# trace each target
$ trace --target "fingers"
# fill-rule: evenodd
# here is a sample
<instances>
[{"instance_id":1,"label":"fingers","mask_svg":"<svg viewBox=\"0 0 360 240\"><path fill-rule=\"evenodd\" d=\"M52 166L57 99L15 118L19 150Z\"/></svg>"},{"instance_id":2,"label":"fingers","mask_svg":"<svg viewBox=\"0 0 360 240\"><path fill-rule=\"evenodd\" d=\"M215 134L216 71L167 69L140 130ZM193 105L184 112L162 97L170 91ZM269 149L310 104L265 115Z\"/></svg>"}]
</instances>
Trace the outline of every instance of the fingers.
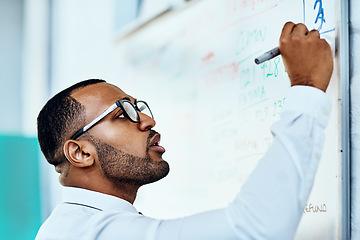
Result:
<instances>
[{"instance_id":1,"label":"fingers","mask_svg":"<svg viewBox=\"0 0 360 240\"><path fill-rule=\"evenodd\" d=\"M293 29L295 26L296 25L292 22L287 22L284 26L282 30L282 32L280 38L286 38L284 37L288 36L292 33Z\"/></svg>"},{"instance_id":2,"label":"fingers","mask_svg":"<svg viewBox=\"0 0 360 240\"><path fill-rule=\"evenodd\" d=\"M306 26L303 24L295 24L292 22L288 22L284 25L279 41L279 47L281 54L286 54L286 51L284 51L286 47L289 43L290 42L295 39L299 40L306 36L308 34L308 30Z\"/></svg>"},{"instance_id":3,"label":"fingers","mask_svg":"<svg viewBox=\"0 0 360 240\"><path fill-rule=\"evenodd\" d=\"M279 41L279 45L280 51L283 55L284 45L288 44L293 41L295 44L295 42L299 43L303 40L310 38L318 39L320 38L320 34L317 30L313 30L309 31L305 24L301 24L303 23L295 24L292 22L288 22L284 25Z\"/></svg>"},{"instance_id":4,"label":"fingers","mask_svg":"<svg viewBox=\"0 0 360 240\"><path fill-rule=\"evenodd\" d=\"M284 25L280 38L281 39L289 37L302 37L306 36L316 38L320 38L320 34L319 31L314 29L310 31L308 29L303 23L295 24L291 22L288 22Z\"/></svg>"},{"instance_id":5,"label":"fingers","mask_svg":"<svg viewBox=\"0 0 360 240\"><path fill-rule=\"evenodd\" d=\"M316 30L309 31L307 27L303 24L295 24L290 22L285 24L279 41L279 47L285 68L289 76L292 86L297 85L306 85L315 87L324 91L326 91L332 73L333 65L333 61L330 46L325 40L320 38L320 33Z\"/></svg>"},{"instance_id":6,"label":"fingers","mask_svg":"<svg viewBox=\"0 0 360 240\"><path fill-rule=\"evenodd\" d=\"M293 29L292 34L294 36L296 35L303 36L307 35L309 32L309 31L305 25L301 23L297 24L296 24Z\"/></svg>"},{"instance_id":7,"label":"fingers","mask_svg":"<svg viewBox=\"0 0 360 240\"><path fill-rule=\"evenodd\" d=\"M309 36L307 37L320 38L320 34L318 30L312 29L314 30L311 30L307 35Z\"/></svg>"},{"instance_id":8,"label":"fingers","mask_svg":"<svg viewBox=\"0 0 360 240\"><path fill-rule=\"evenodd\" d=\"M286 37L292 35L296 35L303 36L308 34L309 32L308 28L303 24L302 23L296 24L295 24L292 22L287 22L284 26L281 34L281 38Z\"/></svg>"}]
</instances>

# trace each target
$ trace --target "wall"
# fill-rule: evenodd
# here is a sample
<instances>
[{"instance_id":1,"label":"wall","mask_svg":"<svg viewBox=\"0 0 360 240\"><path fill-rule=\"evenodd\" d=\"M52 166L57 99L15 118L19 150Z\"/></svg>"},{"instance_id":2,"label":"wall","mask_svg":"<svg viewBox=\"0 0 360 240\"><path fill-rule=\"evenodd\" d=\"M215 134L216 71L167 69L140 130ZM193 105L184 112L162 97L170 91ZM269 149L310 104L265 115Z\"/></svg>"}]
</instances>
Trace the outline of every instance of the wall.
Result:
<instances>
[{"instance_id":1,"label":"wall","mask_svg":"<svg viewBox=\"0 0 360 240\"><path fill-rule=\"evenodd\" d=\"M38 60L43 56L39 50L47 47L44 43L46 32L33 28L29 25L42 26L48 22L41 20L41 8L46 0L0 0L0 80L1 84L0 91L0 108L1 112L0 125L0 187L1 191L0 204L1 208L0 223L0 239L33 239L41 223L40 177L40 168L39 164L40 156L36 136L36 116L40 107L38 100L48 92L43 90L43 86L37 70L44 68L43 62ZM40 18L40 24L36 21Z\"/></svg>"},{"instance_id":2,"label":"wall","mask_svg":"<svg viewBox=\"0 0 360 240\"><path fill-rule=\"evenodd\" d=\"M0 152L1 156L0 167L0 187L1 191L0 206L0 239L10 239L15 240L34 239L41 222L41 209L39 175L39 154L37 140L36 138L29 138L21 136L0 136Z\"/></svg>"},{"instance_id":3,"label":"wall","mask_svg":"<svg viewBox=\"0 0 360 240\"><path fill-rule=\"evenodd\" d=\"M22 98L20 86L21 80L22 45L23 27L23 0L17 0L10 1L6 0L0 0L0 77L1 81L0 94L0 108L2 113L0 120L0 133L7 133L20 132L22 120Z\"/></svg>"}]
</instances>

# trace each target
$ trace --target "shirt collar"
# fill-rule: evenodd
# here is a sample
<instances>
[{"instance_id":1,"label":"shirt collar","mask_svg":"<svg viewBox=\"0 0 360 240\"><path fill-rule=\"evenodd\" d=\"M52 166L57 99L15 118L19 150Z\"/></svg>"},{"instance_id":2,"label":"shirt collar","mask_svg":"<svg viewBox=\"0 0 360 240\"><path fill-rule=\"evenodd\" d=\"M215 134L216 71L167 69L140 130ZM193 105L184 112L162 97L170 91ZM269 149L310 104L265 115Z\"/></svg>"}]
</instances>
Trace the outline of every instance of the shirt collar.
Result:
<instances>
[{"instance_id":1,"label":"shirt collar","mask_svg":"<svg viewBox=\"0 0 360 240\"><path fill-rule=\"evenodd\" d=\"M129 202L120 198L111 195L105 194L98 192L80 188L70 187L63 187L63 201L67 203L71 203L88 206L92 208L98 209L103 211L106 210L116 210L121 211L132 212L137 213L137 211L133 205Z\"/></svg>"}]
</instances>

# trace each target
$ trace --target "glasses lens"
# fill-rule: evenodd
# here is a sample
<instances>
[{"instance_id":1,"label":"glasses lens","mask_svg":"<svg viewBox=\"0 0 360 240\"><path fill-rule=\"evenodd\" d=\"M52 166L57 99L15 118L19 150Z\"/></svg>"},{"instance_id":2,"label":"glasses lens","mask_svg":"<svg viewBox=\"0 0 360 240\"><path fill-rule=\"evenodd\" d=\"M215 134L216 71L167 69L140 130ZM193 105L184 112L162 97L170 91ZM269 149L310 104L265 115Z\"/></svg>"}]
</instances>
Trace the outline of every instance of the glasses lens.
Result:
<instances>
[{"instance_id":1,"label":"glasses lens","mask_svg":"<svg viewBox=\"0 0 360 240\"><path fill-rule=\"evenodd\" d=\"M139 121L137 112L133 105L128 101L123 101L122 104L124 108L124 109L128 116L132 121L137 122Z\"/></svg>"},{"instance_id":2,"label":"glasses lens","mask_svg":"<svg viewBox=\"0 0 360 240\"><path fill-rule=\"evenodd\" d=\"M153 118L153 115L149 107L146 102L142 101L137 101L137 107L140 112L145 114L150 117Z\"/></svg>"}]
</instances>

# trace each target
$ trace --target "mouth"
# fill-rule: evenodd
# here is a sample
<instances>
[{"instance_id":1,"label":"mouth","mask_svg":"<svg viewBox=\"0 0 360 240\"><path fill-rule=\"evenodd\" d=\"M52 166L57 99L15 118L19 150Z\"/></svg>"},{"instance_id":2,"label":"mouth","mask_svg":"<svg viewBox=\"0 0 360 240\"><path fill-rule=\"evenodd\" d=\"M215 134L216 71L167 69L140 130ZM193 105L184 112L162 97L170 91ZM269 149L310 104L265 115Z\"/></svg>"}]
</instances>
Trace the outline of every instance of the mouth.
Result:
<instances>
[{"instance_id":1,"label":"mouth","mask_svg":"<svg viewBox=\"0 0 360 240\"><path fill-rule=\"evenodd\" d=\"M149 145L149 149L153 150L157 152L163 153L165 152L165 148L164 147L160 145L160 141L161 135L157 133L158 134L155 134L153 138L150 141Z\"/></svg>"}]
</instances>

